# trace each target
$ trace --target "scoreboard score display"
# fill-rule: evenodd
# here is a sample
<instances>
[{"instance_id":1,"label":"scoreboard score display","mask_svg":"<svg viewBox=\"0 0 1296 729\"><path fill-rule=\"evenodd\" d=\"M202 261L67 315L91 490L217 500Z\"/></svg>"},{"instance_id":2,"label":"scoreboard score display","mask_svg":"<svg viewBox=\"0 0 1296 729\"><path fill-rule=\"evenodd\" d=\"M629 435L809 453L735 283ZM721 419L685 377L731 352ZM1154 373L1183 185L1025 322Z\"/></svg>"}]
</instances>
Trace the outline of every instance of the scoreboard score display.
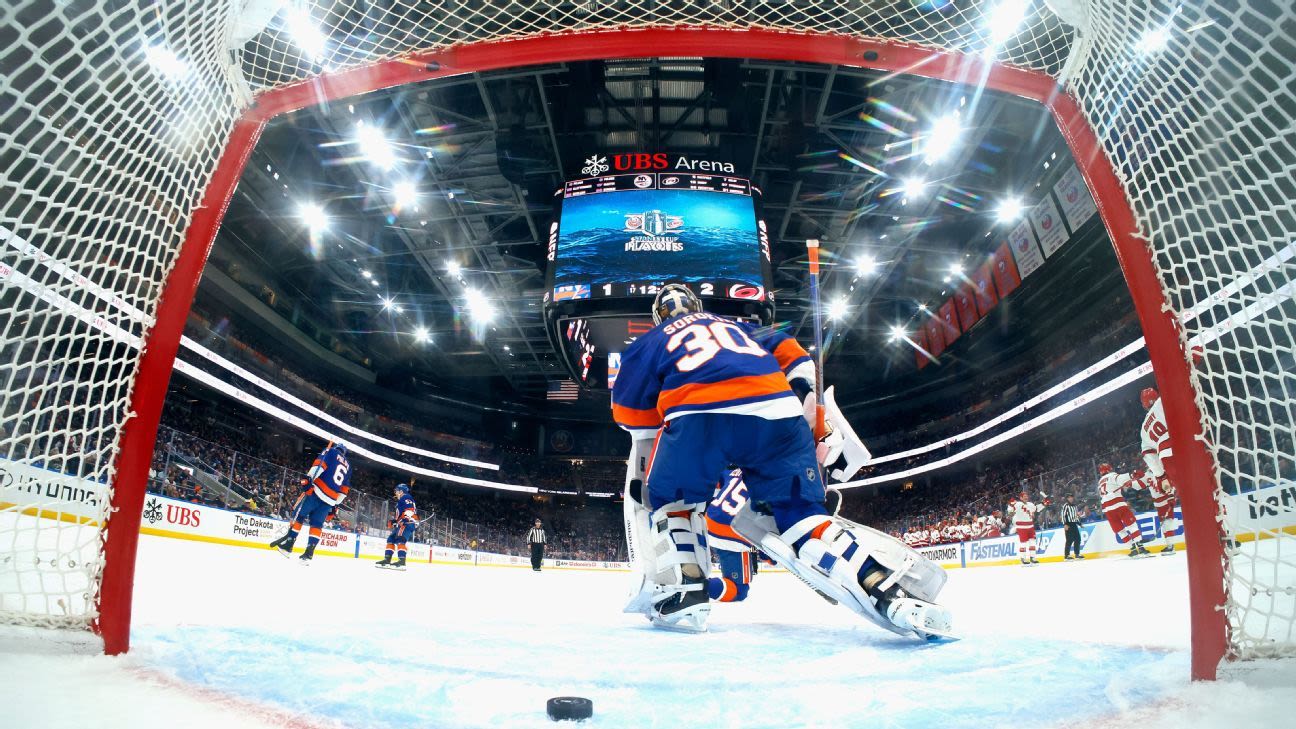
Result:
<instances>
[{"instance_id":1,"label":"scoreboard score display","mask_svg":"<svg viewBox=\"0 0 1296 729\"><path fill-rule=\"evenodd\" d=\"M620 355L636 337L653 327L649 311L651 298L667 283L684 283L702 298L708 312L767 323L772 317L770 241L761 212L761 192L747 179L730 175L680 171L634 171L571 180L555 193L554 219L549 228L545 306L546 328L572 379L586 389L611 389L618 375Z\"/></svg>"},{"instance_id":2,"label":"scoreboard score display","mask_svg":"<svg viewBox=\"0 0 1296 729\"><path fill-rule=\"evenodd\" d=\"M711 174L656 172L595 177L569 181L560 189L549 251L551 300L555 302L587 299L649 297L667 282L685 283L705 299L710 298L764 302L768 299L769 249L767 230L759 212L759 191L747 179Z\"/></svg>"}]
</instances>

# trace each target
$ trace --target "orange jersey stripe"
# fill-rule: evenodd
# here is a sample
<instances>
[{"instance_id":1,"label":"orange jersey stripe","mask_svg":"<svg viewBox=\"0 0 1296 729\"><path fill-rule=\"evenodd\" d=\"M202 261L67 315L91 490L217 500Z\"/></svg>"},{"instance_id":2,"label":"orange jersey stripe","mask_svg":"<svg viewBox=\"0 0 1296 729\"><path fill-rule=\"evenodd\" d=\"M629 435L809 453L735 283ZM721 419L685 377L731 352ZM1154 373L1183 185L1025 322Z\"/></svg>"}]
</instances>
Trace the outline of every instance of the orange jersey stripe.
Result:
<instances>
[{"instance_id":1,"label":"orange jersey stripe","mask_svg":"<svg viewBox=\"0 0 1296 729\"><path fill-rule=\"evenodd\" d=\"M747 539L738 534L731 526L717 522L708 516L706 521L708 532L714 535L746 543L750 543Z\"/></svg>"},{"instance_id":2,"label":"orange jersey stripe","mask_svg":"<svg viewBox=\"0 0 1296 729\"><path fill-rule=\"evenodd\" d=\"M662 421L662 417L657 409L636 409L613 403L613 413L614 419L619 425L634 427L658 427Z\"/></svg>"},{"instance_id":3,"label":"orange jersey stripe","mask_svg":"<svg viewBox=\"0 0 1296 729\"><path fill-rule=\"evenodd\" d=\"M712 383L691 383L660 393L658 400L658 409L663 413L683 405L703 405L752 398L791 391L786 377L780 372L767 374L738 377Z\"/></svg>"},{"instance_id":4,"label":"orange jersey stripe","mask_svg":"<svg viewBox=\"0 0 1296 729\"><path fill-rule=\"evenodd\" d=\"M317 478L313 480L313 485L318 488L327 496L331 499L340 499L339 493L328 486L323 480Z\"/></svg>"},{"instance_id":5,"label":"orange jersey stripe","mask_svg":"<svg viewBox=\"0 0 1296 729\"><path fill-rule=\"evenodd\" d=\"M773 352L780 368L786 370L790 364L798 359L809 356L808 352L794 339L787 339L780 343Z\"/></svg>"}]
</instances>

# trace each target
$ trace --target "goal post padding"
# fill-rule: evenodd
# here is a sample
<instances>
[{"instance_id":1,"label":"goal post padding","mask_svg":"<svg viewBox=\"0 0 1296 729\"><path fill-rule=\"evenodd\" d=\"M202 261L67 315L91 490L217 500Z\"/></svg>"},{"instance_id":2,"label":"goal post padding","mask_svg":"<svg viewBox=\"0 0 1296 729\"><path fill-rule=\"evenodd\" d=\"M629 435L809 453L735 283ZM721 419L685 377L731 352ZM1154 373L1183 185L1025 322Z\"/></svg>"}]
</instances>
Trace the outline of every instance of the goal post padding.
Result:
<instances>
[{"instance_id":1,"label":"goal post padding","mask_svg":"<svg viewBox=\"0 0 1296 729\"><path fill-rule=\"evenodd\" d=\"M981 81L986 87L1030 98L1044 105L1058 124L1095 199L1101 217L1111 237L1136 306L1165 406L1169 428L1189 478L1180 485L1187 533L1211 535L1205 539L1189 538L1190 588L1193 604L1193 675L1210 679L1226 648L1223 613L1214 607L1224 603L1223 559L1211 460L1200 439L1201 421L1191 384L1185 345L1173 312L1166 305L1147 243L1138 237L1136 220L1113 168L1076 103L1051 77L1040 72L991 63L974 56L847 37L702 27L698 28L644 28L633 31L631 44L623 31L592 31L478 43L430 53L417 53L261 92L236 128L207 193L208 199L228 202L263 125L277 115L316 104L384 88L460 74L543 64L621 57L690 56L751 58L847 65L961 83ZM204 214L196 218L187 235L182 259L205 260L220 223L220 215ZM173 357L195 287L176 282L173 275L166 288L183 292L167 304L183 307L179 325L158 348ZM140 426L140 441L131 445L146 451L138 461L146 473L156 421L150 431ZM128 589L113 593L115 600L129 601ZM144 481L137 473L131 490L139 489ZM130 511L138 521L137 502Z\"/></svg>"}]
</instances>

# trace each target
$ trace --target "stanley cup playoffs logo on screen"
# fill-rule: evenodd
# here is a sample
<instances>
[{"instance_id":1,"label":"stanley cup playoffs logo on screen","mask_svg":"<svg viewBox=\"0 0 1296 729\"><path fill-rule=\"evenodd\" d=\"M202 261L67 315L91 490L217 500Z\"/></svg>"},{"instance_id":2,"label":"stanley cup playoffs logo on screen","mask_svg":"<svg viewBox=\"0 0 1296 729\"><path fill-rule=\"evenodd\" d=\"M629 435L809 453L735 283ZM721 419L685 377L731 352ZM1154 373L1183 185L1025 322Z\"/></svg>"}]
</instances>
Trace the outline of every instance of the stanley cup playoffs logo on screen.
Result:
<instances>
[{"instance_id":1,"label":"stanley cup playoffs logo on screen","mask_svg":"<svg viewBox=\"0 0 1296 729\"><path fill-rule=\"evenodd\" d=\"M668 233L678 232L684 225L682 216L670 215L660 210L651 210L644 213L625 214L625 231L642 233L632 237L625 244L624 250L628 252L661 251L683 251L683 245L678 235L668 235Z\"/></svg>"}]
</instances>

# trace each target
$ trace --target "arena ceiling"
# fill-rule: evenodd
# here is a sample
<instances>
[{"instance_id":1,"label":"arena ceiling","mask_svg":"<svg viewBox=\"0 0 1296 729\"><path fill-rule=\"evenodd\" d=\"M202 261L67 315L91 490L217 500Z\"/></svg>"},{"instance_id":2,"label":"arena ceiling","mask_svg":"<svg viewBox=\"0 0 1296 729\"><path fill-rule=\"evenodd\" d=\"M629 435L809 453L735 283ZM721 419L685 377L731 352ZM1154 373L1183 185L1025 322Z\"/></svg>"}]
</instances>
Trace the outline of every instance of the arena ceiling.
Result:
<instances>
[{"instance_id":1,"label":"arena ceiling","mask_svg":"<svg viewBox=\"0 0 1296 729\"><path fill-rule=\"evenodd\" d=\"M1037 103L964 85L847 67L746 60L665 58L563 64L460 76L378 92L300 111L272 122L254 153L224 224L214 257L219 265L249 271L335 341L331 345L387 375L416 378L477 399L489 392L494 402L542 403L549 382L567 377L545 333L541 311L545 270L542 242L550 219L552 192L591 155L664 151L728 162L762 188L772 239L778 314L808 346L812 340L805 239L822 239L829 263L823 284L825 302L838 302L828 364L830 377L846 390L866 391L882 379L911 375L913 352L887 342L893 325L914 325L918 304L940 304L953 264L966 264L997 246L997 210L1008 199L1030 203L1070 154L1048 115Z\"/></svg>"}]
</instances>

